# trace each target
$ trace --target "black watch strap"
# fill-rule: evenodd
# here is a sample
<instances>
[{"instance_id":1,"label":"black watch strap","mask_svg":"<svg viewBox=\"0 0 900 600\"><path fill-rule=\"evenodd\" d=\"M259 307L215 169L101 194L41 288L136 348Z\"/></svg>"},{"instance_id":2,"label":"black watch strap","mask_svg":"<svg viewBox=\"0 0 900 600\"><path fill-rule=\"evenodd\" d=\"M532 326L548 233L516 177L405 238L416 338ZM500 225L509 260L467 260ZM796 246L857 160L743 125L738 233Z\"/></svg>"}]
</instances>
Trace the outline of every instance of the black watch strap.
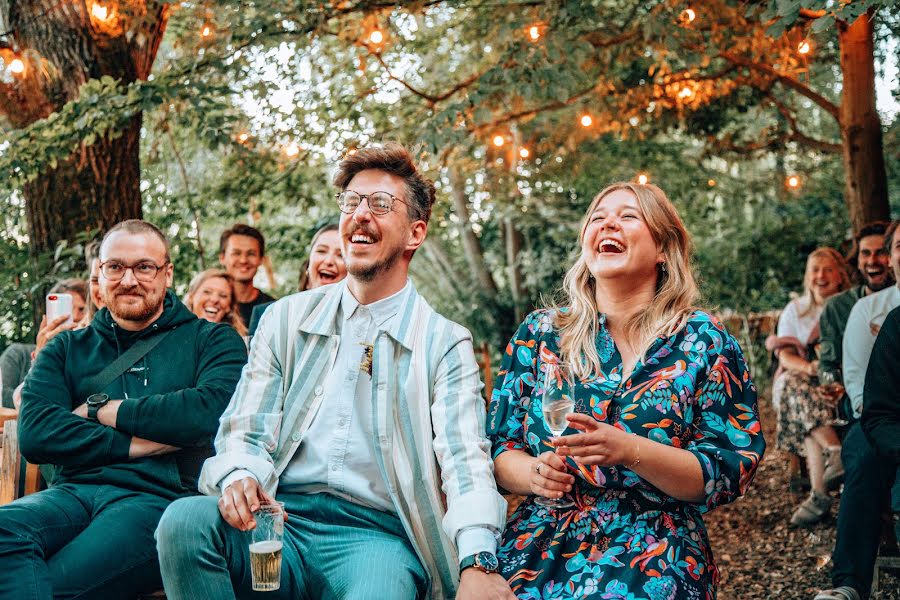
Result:
<instances>
[{"instance_id":1,"label":"black watch strap","mask_svg":"<svg viewBox=\"0 0 900 600\"><path fill-rule=\"evenodd\" d=\"M102 393L94 394L88 397L86 402L87 406L87 418L92 421L99 422L98 415L99 410L109 402L109 395Z\"/></svg>"}]
</instances>

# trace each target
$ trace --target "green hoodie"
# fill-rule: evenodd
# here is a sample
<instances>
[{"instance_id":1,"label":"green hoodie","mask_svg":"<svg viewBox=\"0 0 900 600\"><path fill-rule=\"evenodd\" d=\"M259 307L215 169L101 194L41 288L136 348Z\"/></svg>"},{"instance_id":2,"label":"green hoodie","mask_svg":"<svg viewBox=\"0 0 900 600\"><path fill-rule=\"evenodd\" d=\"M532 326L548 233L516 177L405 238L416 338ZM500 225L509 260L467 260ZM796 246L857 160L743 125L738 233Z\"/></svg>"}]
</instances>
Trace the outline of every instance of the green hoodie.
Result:
<instances>
[{"instance_id":1,"label":"green hoodie","mask_svg":"<svg viewBox=\"0 0 900 600\"><path fill-rule=\"evenodd\" d=\"M212 455L211 443L218 427L218 420L232 396L247 356L244 343L232 327L196 318L170 290L164 301L164 312L155 322L140 332L127 332L117 325L107 309L100 310L88 328L59 334L40 352L23 386L19 431L21 452L29 462L54 464L62 467L54 483L108 484L173 498L197 492L196 482L203 459ZM166 330L172 330L163 341L103 390L84 388L83 382L99 373L139 339ZM115 429L74 415L71 411L93 393L106 392L111 399L122 399ZM170 454L129 460L128 454L132 435L183 449Z\"/></svg>"}]
</instances>

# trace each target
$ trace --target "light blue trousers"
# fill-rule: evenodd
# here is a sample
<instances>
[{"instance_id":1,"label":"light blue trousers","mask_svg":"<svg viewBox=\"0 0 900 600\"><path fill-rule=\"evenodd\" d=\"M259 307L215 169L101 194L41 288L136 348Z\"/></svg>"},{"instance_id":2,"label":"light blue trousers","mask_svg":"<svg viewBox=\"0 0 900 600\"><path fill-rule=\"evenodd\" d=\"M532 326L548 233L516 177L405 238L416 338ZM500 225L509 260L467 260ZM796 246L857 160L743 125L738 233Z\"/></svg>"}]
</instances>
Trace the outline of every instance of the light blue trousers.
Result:
<instances>
[{"instance_id":1,"label":"light blue trousers","mask_svg":"<svg viewBox=\"0 0 900 600\"><path fill-rule=\"evenodd\" d=\"M283 599L412 600L425 597L428 587L428 576L410 544L397 516L361 506L327 494L278 494L277 500L284 502L288 518L285 523L280 590L273 592L252 592L249 549L250 534L231 527L220 516L216 498L208 496L185 498L172 503L164 513L155 534L166 595L169 600L214 600L238 598Z\"/></svg>"}]
</instances>

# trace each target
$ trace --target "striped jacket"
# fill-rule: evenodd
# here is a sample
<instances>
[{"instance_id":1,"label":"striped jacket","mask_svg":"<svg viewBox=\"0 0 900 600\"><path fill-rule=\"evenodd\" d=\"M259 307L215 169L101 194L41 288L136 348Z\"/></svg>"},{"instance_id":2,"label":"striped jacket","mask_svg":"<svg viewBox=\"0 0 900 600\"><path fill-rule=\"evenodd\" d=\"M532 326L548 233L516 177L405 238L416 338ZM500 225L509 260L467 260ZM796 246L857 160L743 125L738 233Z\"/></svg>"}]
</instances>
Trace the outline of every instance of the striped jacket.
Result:
<instances>
[{"instance_id":1,"label":"striped jacket","mask_svg":"<svg viewBox=\"0 0 900 600\"><path fill-rule=\"evenodd\" d=\"M374 344L372 375L373 444L376 462L415 551L431 576L431 598L453 598L458 584L458 560L455 548L456 533L469 526L487 526L499 531L504 527L506 502L497 491L485 431L485 408L480 393L482 386L469 332L435 312L410 284L397 318L391 319L389 329L378 331ZM324 397L323 385L337 355L340 327L337 321L345 281L290 296L269 306L253 339L249 360L229 405L222 416L215 444L217 454L205 462L199 483L202 493L218 495L218 483L236 468L250 470L270 494L277 492L278 478L296 452Z\"/></svg>"}]
</instances>

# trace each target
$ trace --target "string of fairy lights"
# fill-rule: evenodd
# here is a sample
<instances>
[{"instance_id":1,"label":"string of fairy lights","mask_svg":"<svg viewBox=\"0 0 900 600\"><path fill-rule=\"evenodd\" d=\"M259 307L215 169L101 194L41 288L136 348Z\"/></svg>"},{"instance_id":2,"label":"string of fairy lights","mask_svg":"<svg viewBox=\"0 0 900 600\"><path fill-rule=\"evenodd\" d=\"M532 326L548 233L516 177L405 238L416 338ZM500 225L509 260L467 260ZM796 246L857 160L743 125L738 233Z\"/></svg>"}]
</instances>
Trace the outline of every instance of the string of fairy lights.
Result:
<instances>
[{"instance_id":1,"label":"string of fairy lights","mask_svg":"<svg viewBox=\"0 0 900 600\"><path fill-rule=\"evenodd\" d=\"M23 79L29 76L29 61L25 52L17 46L13 36L15 29L0 33L0 42L6 42L0 49L0 76L10 75L15 79ZM117 5L114 0L88 0L86 4L91 23L101 31L109 32L117 26L119 18ZM387 43L388 35L381 27L374 16L365 18L360 44L371 51L381 52ZM549 34L549 26L541 21L527 25L524 31L525 40L537 44ZM696 9L687 6L678 16L677 23L683 27L689 27L699 17ZM198 34L201 39L208 41L217 33L215 25L208 17L199 27ZM696 94L687 78L674 95L686 103ZM814 44L810 39L804 38L797 43L796 51L804 60L814 51ZM287 142L280 148L283 155L290 159L298 157L302 150L296 142ZM587 111L577 114L577 122L585 130L595 126L595 117ZM502 148L512 136L507 132L498 132L489 137L494 148ZM797 190L802 186L800 175L792 174L786 177L784 184L788 190ZM234 137L240 145L249 145L252 141L250 133L242 132ZM532 151L524 145L517 148L518 158L524 161L531 157ZM644 172L638 172L633 179L641 185L650 182L650 175ZM40 16L44 17L68 0L62 0ZM717 183L713 178L707 181L709 188L715 187ZM348 154L355 152L351 147Z\"/></svg>"}]
</instances>

